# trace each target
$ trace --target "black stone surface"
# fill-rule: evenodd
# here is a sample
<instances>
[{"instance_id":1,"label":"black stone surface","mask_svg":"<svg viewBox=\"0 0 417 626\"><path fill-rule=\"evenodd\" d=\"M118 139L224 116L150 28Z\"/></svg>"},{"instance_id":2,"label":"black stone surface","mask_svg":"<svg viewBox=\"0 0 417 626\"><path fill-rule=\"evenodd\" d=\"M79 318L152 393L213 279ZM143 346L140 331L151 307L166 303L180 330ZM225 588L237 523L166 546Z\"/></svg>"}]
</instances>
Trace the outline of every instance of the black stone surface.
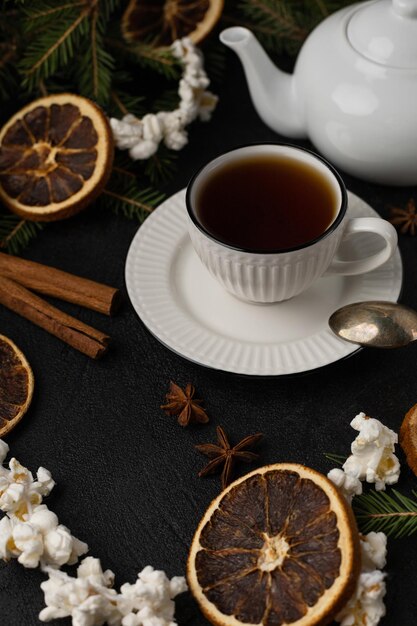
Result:
<instances>
[{"instance_id":1,"label":"black stone surface","mask_svg":"<svg viewBox=\"0 0 417 626\"><path fill-rule=\"evenodd\" d=\"M259 448L261 465L281 461L301 462L326 473L331 467L323 452L347 454L354 434L348 422L362 409L397 431L405 412L417 401L416 346L390 351L364 350L353 357L316 372L292 378L257 379L224 374L190 363L161 346L147 331L127 300L121 312L113 319L59 302L64 310L109 333L113 339L111 352L99 362L91 361L18 316L0 307L0 332L12 338L26 354L35 372L36 388L32 406L18 427L6 437L12 454L34 472L40 464L48 468L58 484L46 502L77 537L89 543L90 552L116 573L117 584L134 581L139 570L149 563L171 575L184 575L188 548L195 529L208 504L219 492L219 478L200 479L196 476L206 459L194 450L195 444L214 440L216 424L223 425L233 442L252 432L262 431L266 436ZM70 220L49 225L24 253L25 257L123 288L125 256L138 224L101 211L99 206ZM211 124L194 124L188 146L179 154L178 173L166 192L172 193L184 187L195 169L221 152L244 142L283 140L260 121L251 104L240 64L230 53L223 85L216 88L221 100ZM417 539L389 540L385 626L412 626L417 612L415 582ZM30 571L13 562L0 565L0 625L5 626L37 626L44 599L39 585L45 577L38 570ZM210 425L184 429L159 409L171 378L183 385L192 380L211 417ZM417 190L385 188L344 176L347 187L370 203L383 217L388 215L389 205L403 205ZM417 238L400 236L400 246L404 263L404 287L401 301L417 308ZM176 602L179 626L205 626L207 622L187 593ZM402 473L398 488L405 493L417 487L417 479L411 474L400 451ZM68 625L71 620L60 620L52 624Z\"/></svg>"}]
</instances>

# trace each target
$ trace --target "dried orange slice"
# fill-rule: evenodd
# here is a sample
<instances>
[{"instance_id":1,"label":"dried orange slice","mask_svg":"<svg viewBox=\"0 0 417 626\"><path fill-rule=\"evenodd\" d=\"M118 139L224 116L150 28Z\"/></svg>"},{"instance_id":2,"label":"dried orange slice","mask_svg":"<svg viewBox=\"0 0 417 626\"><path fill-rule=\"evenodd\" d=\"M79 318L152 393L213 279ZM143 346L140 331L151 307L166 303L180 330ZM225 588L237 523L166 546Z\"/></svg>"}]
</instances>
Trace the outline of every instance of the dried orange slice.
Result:
<instances>
[{"instance_id":1,"label":"dried orange slice","mask_svg":"<svg viewBox=\"0 0 417 626\"><path fill-rule=\"evenodd\" d=\"M38 221L51 221L69 217L84 208L96 198L104 186L110 174L113 157L113 141L111 129L104 113L91 100L72 94L58 94L39 99L22 109L7 122L0 132L0 200L13 212L26 219Z\"/></svg>"},{"instance_id":2,"label":"dried orange slice","mask_svg":"<svg viewBox=\"0 0 417 626\"><path fill-rule=\"evenodd\" d=\"M312 469L296 464L275 464L258 469L234 482L213 501L203 518L195 534L190 551L187 575L190 588L206 617L216 626L241 626L245 624L264 626L278 626L289 624L296 626L324 625L331 621L353 593L360 570L360 554L358 533L352 511L334 485L325 477Z\"/></svg>"},{"instance_id":3,"label":"dried orange slice","mask_svg":"<svg viewBox=\"0 0 417 626\"><path fill-rule=\"evenodd\" d=\"M184 37L189 37L195 45L201 42L213 28L220 17L225 0L131 0L121 20L121 28L124 38L130 42L146 42L156 46L167 46L177 39Z\"/></svg>"},{"instance_id":4,"label":"dried orange slice","mask_svg":"<svg viewBox=\"0 0 417 626\"><path fill-rule=\"evenodd\" d=\"M399 438L400 444L406 456L407 463L415 475L417 475L417 403L408 411L401 425L400 429Z\"/></svg>"},{"instance_id":5,"label":"dried orange slice","mask_svg":"<svg viewBox=\"0 0 417 626\"><path fill-rule=\"evenodd\" d=\"M34 377L30 366L26 358L16 345L6 337L0 334L0 438L8 433L20 420L26 412L30 404L32 398L34 386Z\"/></svg>"}]
</instances>

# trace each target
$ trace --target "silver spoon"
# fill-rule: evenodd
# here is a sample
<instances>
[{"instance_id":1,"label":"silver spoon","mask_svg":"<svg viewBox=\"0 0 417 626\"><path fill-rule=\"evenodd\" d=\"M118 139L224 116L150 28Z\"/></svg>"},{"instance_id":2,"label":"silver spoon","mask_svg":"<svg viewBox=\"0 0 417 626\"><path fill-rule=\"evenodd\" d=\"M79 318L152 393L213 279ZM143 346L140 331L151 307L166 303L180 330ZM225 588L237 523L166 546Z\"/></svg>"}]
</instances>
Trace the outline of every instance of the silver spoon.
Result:
<instances>
[{"instance_id":1,"label":"silver spoon","mask_svg":"<svg viewBox=\"0 0 417 626\"><path fill-rule=\"evenodd\" d=\"M347 341L365 346L380 348L395 348L404 346L417 339L417 311L401 304L382 301L367 301L347 305L334 312L329 319L329 326L336 335Z\"/></svg>"}]
</instances>

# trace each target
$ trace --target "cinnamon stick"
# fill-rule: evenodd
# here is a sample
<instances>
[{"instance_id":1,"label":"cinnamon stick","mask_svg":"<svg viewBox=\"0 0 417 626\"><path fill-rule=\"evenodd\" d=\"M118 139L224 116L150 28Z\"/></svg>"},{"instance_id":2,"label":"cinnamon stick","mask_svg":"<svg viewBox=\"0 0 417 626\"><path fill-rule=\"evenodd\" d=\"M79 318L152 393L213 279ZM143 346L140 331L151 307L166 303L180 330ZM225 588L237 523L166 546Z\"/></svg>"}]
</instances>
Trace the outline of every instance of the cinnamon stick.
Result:
<instances>
[{"instance_id":1,"label":"cinnamon stick","mask_svg":"<svg viewBox=\"0 0 417 626\"><path fill-rule=\"evenodd\" d=\"M89 357L96 359L100 357L106 352L109 341L108 336L59 310L28 290L24 287L4 276L0 276L0 303L6 307L39 326Z\"/></svg>"},{"instance_id":2,"label":"cinnamon stick","mask_svg":"<svg viewBox=\"0 0 417 626\"><path fill-rule=\"evenodd\" d=\"M52 267L3 253L0 253L0 275L15 281L28 288L40 293L58 298L111 316L119 307L121 299L119 290L97 282L67 273Z\"/></svg>"}]
</instances>

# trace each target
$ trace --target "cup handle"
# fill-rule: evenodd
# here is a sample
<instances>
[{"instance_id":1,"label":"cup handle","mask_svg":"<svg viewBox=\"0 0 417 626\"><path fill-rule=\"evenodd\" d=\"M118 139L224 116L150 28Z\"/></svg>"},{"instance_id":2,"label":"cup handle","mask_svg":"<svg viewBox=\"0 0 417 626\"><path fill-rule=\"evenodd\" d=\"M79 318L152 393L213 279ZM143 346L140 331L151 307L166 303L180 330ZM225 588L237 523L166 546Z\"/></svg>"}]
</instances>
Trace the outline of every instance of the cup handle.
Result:
<instances>
[{"instance_id":1,"label":"cup handle","mask_svg":"<svg viewBox=\"0 0 417 626\"><path fill-rule=\"evenodd\" d=\"M354 218L349 220L346 225L342 241L351 236L357 233L364 232L370 232L375 233L382 237L385 241L385 247L377 253L362 259L345 261L337 259L333 260L326 272L326 275L332 274L355 275L365 273L373 270L380 266L390 259L396 250L398 239L397 231L388 221L375 217L365 217L363 218Z\"/></svg>"}]
</instances>

